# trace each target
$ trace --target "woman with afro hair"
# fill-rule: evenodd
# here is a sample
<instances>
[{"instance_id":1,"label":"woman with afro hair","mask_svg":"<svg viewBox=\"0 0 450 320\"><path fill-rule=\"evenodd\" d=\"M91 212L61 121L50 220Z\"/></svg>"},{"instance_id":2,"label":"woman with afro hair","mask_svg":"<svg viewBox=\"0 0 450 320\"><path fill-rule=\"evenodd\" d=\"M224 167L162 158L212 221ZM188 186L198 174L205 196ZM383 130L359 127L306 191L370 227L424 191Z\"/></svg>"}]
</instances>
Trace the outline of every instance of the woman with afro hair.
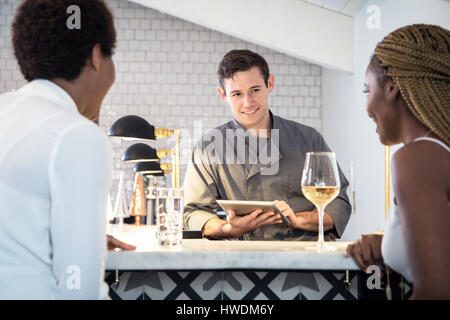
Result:
<instances>
[{"instance_id":1,"label":"woman with afro hair","mask_svg":"<svg viewBox=\"0 0 450 320\"><path fill-rule=\"evenodd\" d=\"M23 0L18 8L12 26L12 36L14 53L21 71L28 84L16 91L0 95L0 299L106 299L108 288L104 281L104 260L106 252L105 217L112 168L110 147L106 136L97 125L102 101L115 80L114 65L112 59L116 38L112 14L102 0ZM79 28L69 28L67 22L71 16L69 7L75 5L79 10Z\"/></svg>"}]
</instances>

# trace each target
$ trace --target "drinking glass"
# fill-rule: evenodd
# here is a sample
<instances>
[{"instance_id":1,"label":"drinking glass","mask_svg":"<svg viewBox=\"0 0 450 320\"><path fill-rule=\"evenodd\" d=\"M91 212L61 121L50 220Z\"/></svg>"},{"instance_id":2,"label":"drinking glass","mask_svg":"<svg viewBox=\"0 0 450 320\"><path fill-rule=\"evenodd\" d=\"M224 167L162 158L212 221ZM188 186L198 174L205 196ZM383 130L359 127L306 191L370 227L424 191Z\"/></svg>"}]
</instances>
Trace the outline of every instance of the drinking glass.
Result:
<instances>
[{"instance_id":1,"label":"drinking glass","mask_svg":"<svg viewBox=\"0 0 450 320\"><path fill-rule=\"evenodd\" d=\"M335 153L331 152L307 152L302 176L301 185L302 191L306 198L314 204L318 210L319 224L319 228L317 245L314 247L307 247L308 250L325 251L331 251L335 250L335 247L327 245L324 241L323 218L325 207L339 194L340 186L340 182Z\"/></svg>"},{"instance_id":2,"label":"drinking glass","mask_svg":"<svg viewBox=\"0 0 450 320\"><path fill-rule=\"evenodd\" d=\"M156 191L156 215L157 237L159 245L165 247L181 247L182 242L183 222L182 218L183 212L183 198L182 189L166 188L158 188Z\"/></svg>"}]
</instances>

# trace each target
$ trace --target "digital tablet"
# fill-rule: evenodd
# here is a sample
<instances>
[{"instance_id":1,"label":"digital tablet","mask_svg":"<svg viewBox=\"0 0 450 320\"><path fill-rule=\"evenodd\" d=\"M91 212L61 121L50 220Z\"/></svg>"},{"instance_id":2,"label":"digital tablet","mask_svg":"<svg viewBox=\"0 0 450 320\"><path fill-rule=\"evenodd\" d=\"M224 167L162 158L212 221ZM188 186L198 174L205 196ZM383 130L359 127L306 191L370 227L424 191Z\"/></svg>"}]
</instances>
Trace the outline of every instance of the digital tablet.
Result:
<instances>
[{"instance_id":1,"label":"digital tablet","mask_svg":"<svg viewBox=\"0 0 450 320\"><path fill-rule=\"evenodd\" d=\"M217 203L227 212L230 210L234 210L237 216L241 216L249 214L256 210L261 209L265 212L273 211L274 212L280 214L281 219L283 220L283 224L290 225L290 222L277 206L276 206L274 202L270 201L253 201L231 200L217 200Z\"/></svg>"}]
</instances>

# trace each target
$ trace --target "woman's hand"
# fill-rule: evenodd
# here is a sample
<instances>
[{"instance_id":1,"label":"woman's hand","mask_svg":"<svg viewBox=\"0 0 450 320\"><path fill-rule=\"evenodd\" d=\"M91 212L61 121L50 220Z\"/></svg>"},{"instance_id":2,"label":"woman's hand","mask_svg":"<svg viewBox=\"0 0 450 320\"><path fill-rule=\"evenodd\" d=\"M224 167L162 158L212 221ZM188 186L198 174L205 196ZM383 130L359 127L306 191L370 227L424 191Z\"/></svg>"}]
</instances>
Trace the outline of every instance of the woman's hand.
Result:
<instances>
[{"instance_id":1,"label":"woman's hand","mask_svg":"<svg viewBox=\"0 0 450 320\"><path fill-rule=\"evenodd\" d=\"M354 260L357 265L365 272L370 265L375 265L384 263L381 251L382 234L369 234L363 235L355 242L348 245L346 251L346 257L351 256Z\"/></svg>"},{"instance_id":2,"label":"woman's hand","mask_svg":"<svg viewBox=\"0 0 450 320\"><path fill-rule=\"evenodd\" d=\"M107 235L107 246L108 250L113 250L117 248L117 249L126 250L135 250L136 248L136 246L131 245L121 241L110 235Z\"/></svg>"}]
</instances>

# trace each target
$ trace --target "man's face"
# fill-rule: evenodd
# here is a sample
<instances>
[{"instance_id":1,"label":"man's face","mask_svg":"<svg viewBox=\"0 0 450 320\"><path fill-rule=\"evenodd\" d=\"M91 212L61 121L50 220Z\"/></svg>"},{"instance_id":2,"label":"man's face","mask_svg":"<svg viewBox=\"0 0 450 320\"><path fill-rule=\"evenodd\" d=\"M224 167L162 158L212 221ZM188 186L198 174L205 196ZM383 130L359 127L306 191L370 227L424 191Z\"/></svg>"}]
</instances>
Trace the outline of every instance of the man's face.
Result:
<instances>
[{"instance_id":1,"label":"man's face","mask_svg":"<svg viewBox=\"0 0 450 320\"><path fill-rule=\"evenodd\" d=\"M272 91L274 82L274 76L270 74L267 87L259 68L255 66L246 71L238 72L234 74L233 78L224 79L224 84L225 92L220 86L218 89L219 93L225 102L226 100L230 106L235 119L246 129L270 129L270 116L267 102L268 98L268 94Z\"/></svg>"}]
</instances>

